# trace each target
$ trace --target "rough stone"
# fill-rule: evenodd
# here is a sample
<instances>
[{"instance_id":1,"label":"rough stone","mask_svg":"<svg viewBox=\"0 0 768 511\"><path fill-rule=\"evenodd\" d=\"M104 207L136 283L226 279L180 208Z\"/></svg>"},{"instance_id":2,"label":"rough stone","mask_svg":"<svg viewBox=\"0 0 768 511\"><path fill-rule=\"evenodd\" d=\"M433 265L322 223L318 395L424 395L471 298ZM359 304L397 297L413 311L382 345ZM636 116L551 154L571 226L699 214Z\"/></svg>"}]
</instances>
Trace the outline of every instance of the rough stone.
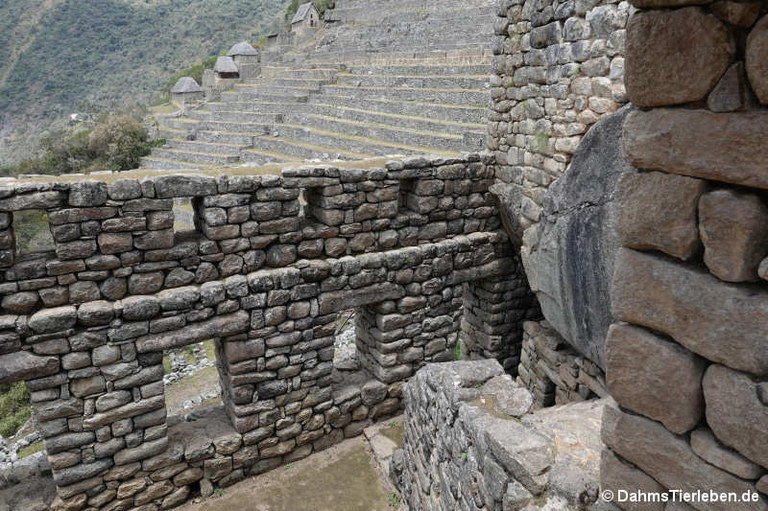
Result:
<instances>
[{"instance_id":1,"label":"rough stone","mask_svg":"<svg viewBox=\"0 0 768 511\"><path fill-rule=\"evenodd\" d=\"M676 344L640 328L628 325L612 325L609 329L606 348L607 385L612 397L624 407L663 423L670 431L681 434L691 430L697 425L703 415L703 396L700 383L706 365L705 361Z\"/></svg>"},{"instance_id":2,"label":"rough stone","mask_svg":"<svg viewBox=\"0 0 768 511\"><path fill-rule=\"evenodd\" d=\"M720 189L707 193L701 197L699 204L699 227L704 245L704 262L712 273L720 279L730 282L757 281L759 263L768 255L768 206L759 195L724 189Z\"/></svg>"},{"instance_id":3,"label":"rough stone","mask_svg":"<svg viewBox=\"0 0 768 511\"><path fill-rule=\"evenodd\" d=\"M545 317L557 331L584 355L602 365L604 339L610 322L609 290L615 255L619 245L615 224L614 196L617 182L620 176L633 171L621 154L620 145L621 126L628 113L628 109L603 118L585 137L568 170L546 193L542 218L537 230L537 244L523 244L521 255L531 289L535 292Z\"/></svg>"},{"instance_id":4,"label":"rough stone","mask_svg":"<svg viewBox=\"0 0 768 511\"><path fill-rule=\"evenodd\" d=\"M627 26L625 83L630 100L639 107L653 107L688 103L704 99L714 87L729 65L735 52L735 44L726 26L715 17L695 6L676 10L637 12L630 20ZM684 68L687 73L679 73Z\"/></svg>"},{"instance_id":5,"label":"rough stone","mask_svg":"<svg viewBox=\"0 0 768 511\"><path fill-rule=\"evenodd\" d=\"M17 351L17 352L0 355L0 381L6 383L27 380L49 376L55 374L59 371L59 358L54 356L50 357L37 356L25 351Z\"/></svg>"},{"instance_id":6,"label":"rough stone","mask_svg":"<svg viewBox=\"0 0 768 511\"><path fill-rule=\"evenodd\" d=\"M658 250L678 258L686 260L696 254L701 246L698 233L697 214L699 199L706 189L706 181L658 172L623 175L619 181L617 194L618 214L617 229L624 245L639 250Z\"/></svg>"},{"instance_id":7,"label":"rough stone","mask_svg":"<svg viewBox=\"0 0 768 511\"><path fill-rule=\"evenodd\" d=\"M668 490L648 475L620 459L609 450L603 450L601 454L600 483L602 491L608 490L612 491L614 496L618 496L620 490L626 491L628 490L662 494ZM665 511L665 504L661 502L622 502L622 509L629 511Z\"/></svg>"},{"instance_id":8,"label":"rough stone","mask_svg":"<svg viewBox=\"0 0 768 511\"><path fill-rule=\"evenodd\" d=\"M768 293L725 283L705 272L692 268L677 265L659 257L622 248L617 259L612 296L613 311L618 319L665 333L688 349L710 360L758 375L768 374L768 350L762 333L768 330ZM730 325L724 330L721 325Z\"/></svg>"},{"instance_id":9,"label":"rough stone","mask_svg":"<svg viewBox=\"0 0 768 511\"><path fill-rule=\"evenodd\" d=\"M718 442L710 430L705 427L700 427L691 433L691 448L697 455L711 464L743 479L750 480L755 480L765 473L764 469L758 465L752 462Z\"/></svg>"},{"instance_id":10,"label":"rough stone","mask_svg":"<svg viewBox=\"0 0 768 511\"><path fill-rule=\"evenodd\" d=\"M66 306L38 311L29 318L29 327L38 334L58 332L69 329L75 325L77 314L76 308L72 306Z\"/></svg>"},{"instance_id":11,"label":"rough stone","mask_svg":"<svg viewBox=\"0 0 768 511\"><path fill-rule=\"evenodd\" d=\"M764 163L768 158L768 149L761 134L768 131L768 112L713 113L702 110L674 109L655 109L648 111L634 111L628 117L624 126L624 150L631 164L638 168L661 171L764 189L768 189L768 177L764 170Z\"/></svg>"},{"instance_id":12,"label":"rough stone","mask_svg":"<svg viewBox=\"0 0 768 511\"><path fill-rule=\"evenodd\" d=\"M762 104L768 104L768 69L765 65L765 56L768 51L768 16L764 16L752 29L747 40L746 57L746 68L750 83L755 93Z\"/></svg>"},{"instance_id":13,"label":"rough stone","mask_svg":"<svg viewBox=\"0 0 768 511\"><path fill-rule=\"evenodd\" d=\"M749 376L720 365L713 365L708 368L703 380L704 396L706 404L706 416L708 424L720 442L733 448L750 460L768 468L768 454L764 448L768 441L768 408L759 399L757 385Z\"/></svg>"}]
</instances>

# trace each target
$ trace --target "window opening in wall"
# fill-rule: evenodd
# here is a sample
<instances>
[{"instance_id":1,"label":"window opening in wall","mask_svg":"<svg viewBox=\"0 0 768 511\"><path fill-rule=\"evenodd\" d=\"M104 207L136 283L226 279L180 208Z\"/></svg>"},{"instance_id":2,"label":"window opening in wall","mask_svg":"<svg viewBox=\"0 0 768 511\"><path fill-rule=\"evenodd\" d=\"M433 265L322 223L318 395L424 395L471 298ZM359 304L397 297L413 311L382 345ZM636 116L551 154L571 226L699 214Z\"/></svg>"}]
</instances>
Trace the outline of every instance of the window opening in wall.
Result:
<instances>
[{"instance_id":1,"label":"window opening in wall","mask_svg":"<svg viewBox=\"0 0 768 511\"><path fill-rule=\"evenodd\" d=\"M13 213L13 228L16 246L16 254L20 256L50 252L55 250L55 245L53 239L47 214L45 210L33 209L29 210L18 211Z\"/></svg>"},{"instance_id":2,"label":"window opening in wall","mask_svg":"<svg viewBox=\"0 0 768 511\"><path fill-rule=\"evenodd\" d=\"M410 210L408 203L408 195L413 193L415 187L416 179L405 179L400 181L400 187L398 199L398 207L399 211Z\"/></svg>"},{"instance_id":3,"label":"window opening in wall","mask_svg":"<svg viewBox=\"0 0 768 511\"><path fill-rule=\"evenodd\" d=\"M196 233L195 212L192 202L192 198L186 197L174 198L173 209L174 222L172 226L177 237L185 237L194 235Z\"/></svg>"},{"instance_id":4,"label":"window opening in wall","mask_svg":"<svg viewBox=\"0 0 768 511\"><path fill-rule=\"evenodd\" d=\"M358 311L354 309L349 309L338 313L335 321L334 364L335 373L356 371L360 369L360 364L357 357L356 338L356 316Z\"/></svg>"},{"instance_id":5,"label":"window opening in wall","mask_svg":"<svg viewBox=\"0 0 768 511\"><path fill-rule=\"evenodd\" d=\"M180 348L168 350L164 353L163 361L166 404L169 416L189 413L196 410L222 404L221 394L222 394L217 366L214 340L208 340L203 342L191 344Z\"/></svg>"}]
</instances>

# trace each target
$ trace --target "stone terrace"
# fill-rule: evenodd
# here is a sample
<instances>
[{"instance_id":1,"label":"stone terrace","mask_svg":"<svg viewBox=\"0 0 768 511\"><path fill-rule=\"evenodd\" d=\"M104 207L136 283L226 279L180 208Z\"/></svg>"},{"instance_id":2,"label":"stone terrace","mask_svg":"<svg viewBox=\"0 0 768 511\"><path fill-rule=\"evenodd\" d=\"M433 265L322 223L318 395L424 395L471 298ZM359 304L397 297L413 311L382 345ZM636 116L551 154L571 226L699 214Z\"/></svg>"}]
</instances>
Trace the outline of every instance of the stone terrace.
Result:
<instances>
[{"instance_id":1,"label":"stone terrace","mask_svg":"<svg viewBox=\"0 0 768 511\"><path fill-rule=\"evenodd\" d=\"M499 221L496 203L488 190L493 178L484 160L472 155L462 159L414 158L375 169L359 170L320 166L284 170L282 175L161 175L135 180L130 173L110 176L108 180L47 183L13 182L0 190L1 243L0 381L27 381L37 426L43 437L61 503L66 509L166 509L196 495L295 460L362 432L372 422L400 410L402 382L425 362L451 360L463 321L470 353L495 355L506 367L516 366L522 334L519 321L531 313L532 303ZM164 400L162 352L211 338L215 341L224 407L193 416L190 422L167 416ZM333 365L336 313L358 308L357 347L363 371L336 384ZM54 252L19 256L14 248L15 212L44 209L53 235ZM196 230L174 233L174 199L185 197L193 203Z\"/></svg>"},{"instance_id":2,"label":"stone terrace","mask_svg":"<svg viewBox=\"0 0 768 511\"><path fill-rule=\"evenodd\" d=\"M336 3L336 9L325 14L328 24L307 40L263 50L258 77L246 78L221 94L220 100L208 102L199 108L185 111L183 116L159 117L160 135L170 141L141 162L144 167L160 169L205 168L209 166L255 165L312 159L331 160L357 160L379 155L439 154L453 157L463 151L479 151L484 147L485 117L488 104L495 3L487 0L427 4L410 0L388 0L373 7L361 0Z\"/></svg>"}]
</instances>

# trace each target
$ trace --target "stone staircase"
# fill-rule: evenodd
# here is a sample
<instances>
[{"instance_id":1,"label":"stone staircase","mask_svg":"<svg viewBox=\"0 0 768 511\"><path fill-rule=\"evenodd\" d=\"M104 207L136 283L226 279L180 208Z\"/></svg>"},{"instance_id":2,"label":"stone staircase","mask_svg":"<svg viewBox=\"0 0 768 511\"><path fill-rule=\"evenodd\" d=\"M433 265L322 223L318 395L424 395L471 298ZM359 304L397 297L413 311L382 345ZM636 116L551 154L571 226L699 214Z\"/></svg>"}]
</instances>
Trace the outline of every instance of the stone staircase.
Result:
<instances>
[{"instance_id":1,"label":"stone staircase","mask_svg":"<svg viewBox=\"0 0 768 511\"><path fill-rule=\"evenodd\" d=\"M335 9L326 13L328 24L310 39L287 48L263 52L261 74L222 93L219 101L207 102L200 107L157 118L160 136L169 142L142 160L142 167L167 170L291 162L306 160L354 160L382 156L424 154L454 155L466 151L478 151L484 147L486 107L490 99L489 84L495 0L446 1L432 6L413 0L376 0L375 9L370 0L338 0Z\"/></svg>"}]
</instances>

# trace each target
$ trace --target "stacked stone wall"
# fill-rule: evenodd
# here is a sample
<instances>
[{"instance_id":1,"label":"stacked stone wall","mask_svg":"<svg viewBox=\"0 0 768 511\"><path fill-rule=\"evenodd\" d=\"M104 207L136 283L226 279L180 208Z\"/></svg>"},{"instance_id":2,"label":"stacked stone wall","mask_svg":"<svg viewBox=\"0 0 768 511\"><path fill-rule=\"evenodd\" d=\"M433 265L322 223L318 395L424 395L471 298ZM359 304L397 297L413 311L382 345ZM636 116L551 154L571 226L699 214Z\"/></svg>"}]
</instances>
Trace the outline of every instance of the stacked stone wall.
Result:
<instances>
[{"instance_id":1,"label":"stacked stone wall","mask_svg":"<svg viewBox=\"0 0 768 511\"><path fill-rule=\"evenodd\" d=\"M627 19L633 8L627 1L603 0L579 1L507 0L500 2L497 21L488 146L494 157L496 182L492 190L499 196L504 227L523 254L523 263L533 291L537 294L547 323L542 324L541 331L556 330L545 340L534 341L535 335L529 334L519 372L541 406L566 399L579 400L601 390L602 356L606 328L610 325L608 294L616 247L611 206L617 174L630 170L618 151L620 127L625 113L610 115L627 102L624 84L624 55ZM590 386L577 380L584 366L581 361L586 362ZM547 348L555 338L564 339L570 348L555 341L556 349Z\"/></svg>"},{"instance_id":2,"label":"stacked stone wall","mask_svg":"<svg viewBox=\"0 0 768 511\"><path fill-rule=\"evenodd\" d=\"M694 494L687 504L696 509L768 509L768 380L768 330L766 273L768 250L768 169L765 136L768 131L768 78L764 70L768 52L768 19L764 2L633 1L640 10L631 17L627 31L626 85L631 101L641 110L630 113L624 126L624 148L628 158L641 172L620 180L618 229L624 246L617 261L612 300L616 323L610 328L606 346L607 387L618 405L605 409L602 436L608 449L603 455L602 484L605 489L654 492L678 499ZM696 498L697 492L731 492L730 501ZM671 509L658 502L642 509ZM637 509L627 502L617 504L624 509Z\"/></svg>"},{"instance_id":3,"label":"stacked stone wall","mask_svg":"<svg viewBox=\"0 0 768 511\"><path fill-rule=\"evenodd\" d=\"M516 384L495 360L433 364L422 369L402 388L405 407L405 430L403 448L393 455L390 471L410 509L430 511L447 510L587 509L598 500L597 476L600 444L598 429L602 408L599 402L579 403L558 409L550 409L529 413L534 398L526 389Z\"/></svg>"},{"instance_id":4,"label":"stacked stone wall","mask_svg":"<svg viewBox=\"0 0 768 511\"><path fill-rule=\"evenodd\" d=\"M10 182L0 189L0 215L3 219L0 330L0 380L28 382L36 426L43 437L62 508L71 509L166 509L198 495L302 457L359 433L372 422L400 410L401 383L426 362L452 360L460 328L465 286L497 292L495 305L511 312L492 323L503 340L517 339L517 345L496 350L501 359L519 356L520 325L501 325L527 315L533 299L498 281L520 268L500 224L495 197L488 192L493 172L477 155L456 159L414 158L378 168L351 170L325 166L283 170L283 175L161 175L140 179L117 174L104 181ZM214 338L224 407L182 419L167 416L163 391L163 351ZM346 380L333 371L336 313L358 308L358 351L363 372ZM14 213L28 209L45 210L54 243L53 252L19 256L14 244ZM174 229L174 201L184 197L192 203L194 230ZM476 316L499 314L487 301L471 304Z\"/></svg>"}]
</instances>

